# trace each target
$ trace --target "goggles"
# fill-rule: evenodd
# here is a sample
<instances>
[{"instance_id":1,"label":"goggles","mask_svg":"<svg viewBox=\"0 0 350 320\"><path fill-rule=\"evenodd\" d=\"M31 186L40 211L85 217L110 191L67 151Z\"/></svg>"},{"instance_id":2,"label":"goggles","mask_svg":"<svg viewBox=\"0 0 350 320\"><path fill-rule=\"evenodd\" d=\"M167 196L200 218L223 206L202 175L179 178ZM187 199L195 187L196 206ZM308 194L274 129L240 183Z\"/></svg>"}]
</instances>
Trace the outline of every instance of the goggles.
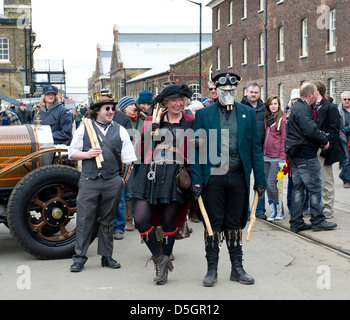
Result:
<instances>
[{"instance_id":1,"label":"goggles","mask_svg":"<svg viewBox=\"0 0 350 320\"><path fill-rule=\"evenodd\" d=\"M227 84L228 81L231 85L236 85L238 83L238 79L236 77L232 76L230 77L220 77L216 83L217 84L223 85Z\"/></svg>"}]
</instances>

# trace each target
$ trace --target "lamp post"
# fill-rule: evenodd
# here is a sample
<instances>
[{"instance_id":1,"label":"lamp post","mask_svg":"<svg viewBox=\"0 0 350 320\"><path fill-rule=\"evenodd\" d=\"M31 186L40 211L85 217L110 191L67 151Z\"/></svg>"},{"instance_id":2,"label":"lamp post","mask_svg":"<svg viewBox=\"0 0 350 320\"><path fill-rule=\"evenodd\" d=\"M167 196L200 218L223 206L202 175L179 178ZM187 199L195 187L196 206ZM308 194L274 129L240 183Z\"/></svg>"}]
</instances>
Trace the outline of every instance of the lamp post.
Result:
<instances>
[{"instance_id":1,"label":"lamp post","mask_svg":"<svg viewBox=\"0 0 350 320\"><path fill-rule=\"evenodd\" d=\"M190 0L185 0L187 1L195 4L199 6L200 10L200 22L199 41L199 93L201 96L202 90L202 68L202 3L197 2Z\"/></svg>"}]
</instances>

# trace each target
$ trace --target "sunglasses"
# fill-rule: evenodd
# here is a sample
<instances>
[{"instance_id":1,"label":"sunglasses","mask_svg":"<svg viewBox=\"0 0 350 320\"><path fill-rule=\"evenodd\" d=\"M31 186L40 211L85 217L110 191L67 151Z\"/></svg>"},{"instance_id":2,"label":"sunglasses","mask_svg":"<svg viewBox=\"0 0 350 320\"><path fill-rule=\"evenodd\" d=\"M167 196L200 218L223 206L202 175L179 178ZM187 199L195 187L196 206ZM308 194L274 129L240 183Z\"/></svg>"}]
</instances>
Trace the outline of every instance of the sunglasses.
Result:
<instances>
[{"instance_id":1,"label":"sunglasses","mask_svg":"<svg viewBox=\"0 0 350 320\"><path fill-rule=\"evenodd\" d=\"M345 98L342 100L346 101L350 101L350 98Z\"/></svg>"},{"instance_id":2,"label":"sunglasses","mask_svg":"<svg viewBox=\"0 0 350 320\"><path fill-rule=\"evenodd\" d=\"M106 111L109 112L111 109L114 113L116 111L116 107L108 107L110 106L106 107Z\"/></svg>"},{"instance_id":3,"label":"sunglasses","mask_svg":"<svg viewBox=\"0 0 350 320\"><path fill-rule=\"evenodd\" d=\"M209 91L216 91L216 88L209 88Z\"/></svg>"}]
</instances>

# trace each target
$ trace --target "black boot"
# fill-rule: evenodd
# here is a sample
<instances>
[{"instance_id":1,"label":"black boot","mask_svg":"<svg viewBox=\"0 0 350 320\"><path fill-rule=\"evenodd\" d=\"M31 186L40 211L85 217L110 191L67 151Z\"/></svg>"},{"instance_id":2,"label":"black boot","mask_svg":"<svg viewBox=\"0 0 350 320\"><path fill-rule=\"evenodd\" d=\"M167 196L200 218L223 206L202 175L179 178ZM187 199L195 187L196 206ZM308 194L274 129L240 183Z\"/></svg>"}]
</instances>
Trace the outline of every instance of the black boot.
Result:
<instances>
[{"instance_id":1,"label":"black boot","mask_svg":"<svg viewBox=\"0 0 350 320\"><path fill-rule=\"evenodd\" d=\"M174 268L171 261L170 257L163 254L162 252L151 258L153 261L155 265L156 271L156 277L154 278L154 282L158 285L163 285L163 284L167 283L168 277L168 271L172 272Z\"/></svg>"},{"instance_id":2,"label":"black boot","mask_svg":"<svg viewBox=\"0 0 350 320\"><path fill-rule=\"evenodd\" d=\"M207 273L204 278L203 281L203 286L208 287L214 287L217 281L218 274L217 274L219 255L219 234L217 233L212 237L206 237L206 244L205 248L206 252L207 266L208 266Z\"/></svg>"},{"instance_id":3,"label":"black boot","mask_svg":"<svg viewBox=\"0 0 350 320\"><path fill-rule=\"evenodd\" d=\"M247 274L243 268L242 261L242 255L240 256L235 256L231 257L231 261L232 265L230 280L233 281L239 282L243 284L249 285L254 284L254 279L248 274Z\"/></svg>"},{"instance_id":4,"label":"black boot","mask_svg":"<svg viewBox=\"0 0 350 320\"><path fill-rule=\"evenodd\" d=\"M225 231L225 236L229 253L232 266L231 271L230 280L233 281L239 282L243 284L254 284L254 279L244 271L242 263L243 259L242 258L243 254L242 249L242 230L233 230L231 231Z\"/></svg>"}]
</instances>

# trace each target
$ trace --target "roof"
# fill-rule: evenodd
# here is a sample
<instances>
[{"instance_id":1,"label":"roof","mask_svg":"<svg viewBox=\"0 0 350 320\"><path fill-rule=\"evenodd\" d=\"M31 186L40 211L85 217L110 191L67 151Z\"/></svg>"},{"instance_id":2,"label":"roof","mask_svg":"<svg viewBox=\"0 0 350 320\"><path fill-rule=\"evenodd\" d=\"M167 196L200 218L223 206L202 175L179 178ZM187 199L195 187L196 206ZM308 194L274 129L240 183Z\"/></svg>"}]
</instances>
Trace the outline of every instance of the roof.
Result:
<instances>
[{"instance_id":1,"label":"roof","mask_svg":"<svg viewBox=\"0 0 350 320\"><path fill-rule=\"evenodd\" d=\"M115 26L119 30L118 38L120 50L119 62L123 63L124 68L132 69L147 68L155 68L161 65L168 65L176 62L199 51L199 28L187 27L124 27L119 28ZM211 28L205 27L202 31L202 50L212 45L212 39Z\"/></svg>"}]
</instances>

